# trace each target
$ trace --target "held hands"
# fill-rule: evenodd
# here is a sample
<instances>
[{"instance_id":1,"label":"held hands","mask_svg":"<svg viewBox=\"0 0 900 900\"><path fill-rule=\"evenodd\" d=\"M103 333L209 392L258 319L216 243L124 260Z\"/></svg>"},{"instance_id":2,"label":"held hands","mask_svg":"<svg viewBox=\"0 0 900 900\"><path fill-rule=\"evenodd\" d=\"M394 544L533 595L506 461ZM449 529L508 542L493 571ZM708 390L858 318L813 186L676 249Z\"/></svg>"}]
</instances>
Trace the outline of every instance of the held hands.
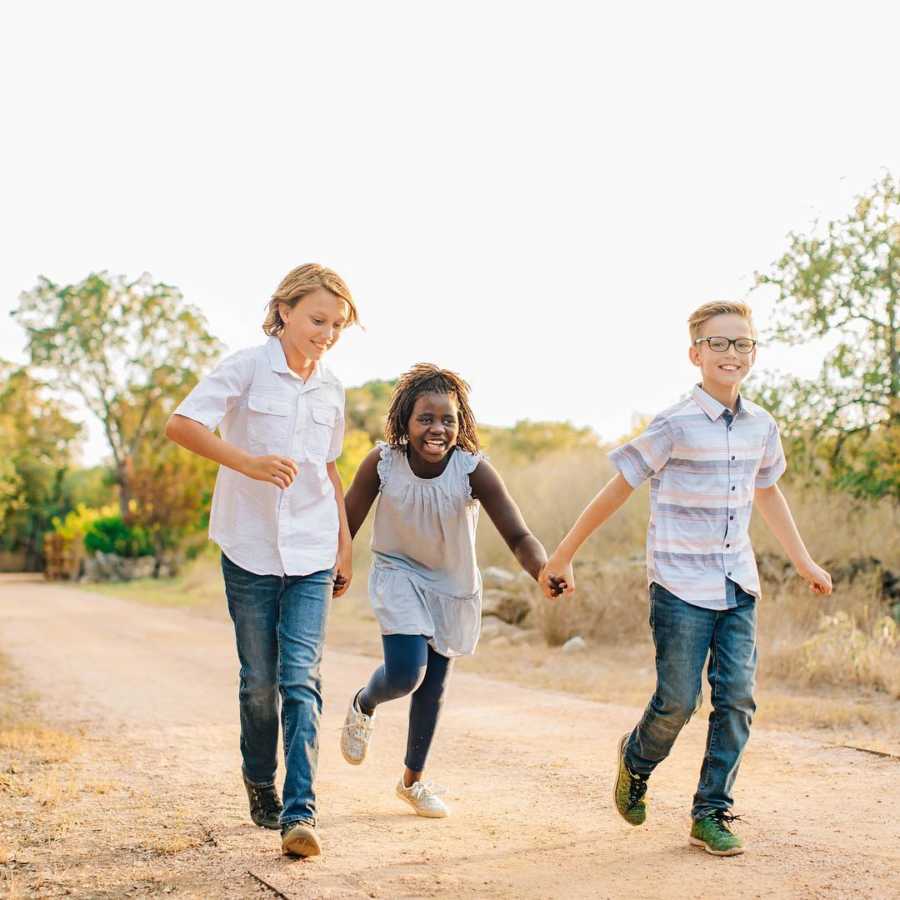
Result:
<instances>
[{"instance_id":1,"label":"held hands","mask_svg":"<svg viewBox=\"0 0 900 900\"><path fill-rule=\"evenodd\" d=\"M334 598L341 597L349 588L352 578L352 551L351 547L344 548L340 546L335 564L335 569L333 595Z\"/></svg>"},{"instance_id":2,"label":"held hands","mask_svg":"<svg viewBox=\"0 0 900 900\"><path fill-rule=\"evenodd\" d=\"M552 599L564 594L569 595L573 594L575 589L575 583L573 570L571 562L567 563L562 563L553 556L545 564L539 573L538 580L547 598Z\"/></svg>"},{"instance_id":3,"label":"held hands","mask_svg":"<svg viewBox=\"0 0 900 900\"><path fill-rule=\"evenodd\" d=\"M797 567L798 574L807 582L812 592L821 595L830 595L832 592L832 579L830 574L824 569L811 560L808 563Z\"/></svg>"},{"instance_id":4,"label":"held hands","mask_svg":"<svg viewBox=\"0 0 900 900\"><path fill-rule=\"evenodd\" d=\"M292 483L298 473L298 465L294 460L288 457L273 455L251 456L243 469L243 474L253 479L273 484L278 488L287 489Z\"/></svg>"}]
</instances>

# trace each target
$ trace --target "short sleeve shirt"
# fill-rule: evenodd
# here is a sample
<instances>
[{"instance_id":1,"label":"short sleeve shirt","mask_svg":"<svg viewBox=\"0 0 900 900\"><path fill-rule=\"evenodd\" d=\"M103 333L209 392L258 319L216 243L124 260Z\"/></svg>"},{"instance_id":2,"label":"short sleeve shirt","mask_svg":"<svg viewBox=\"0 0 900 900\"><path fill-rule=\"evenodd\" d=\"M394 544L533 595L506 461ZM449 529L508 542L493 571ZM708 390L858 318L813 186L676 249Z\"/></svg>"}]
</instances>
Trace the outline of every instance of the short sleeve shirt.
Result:
<instances>
[{"instance_id":1,"label":"short sleeve shirt","mask_svg":"<svg viewBox=\"0 0 900 900\"><path fill-rule=\"evenodd\" d=\"M734 605L734 593L726 588L729 579L757 598L760 594L759 576L749 534L755 489L774 485L785 470L785 459L776 422L765 409L739 397L734 414L697 385L689 397L656 416L643 433L610 453L612 463L633 489L650 479L650 517L647 539L648 583L656 582L687 602L708 609L725 610Z\"/></svg>"},{"instance_id":2,"label":"short sleeve shirt","mask_svg":"<svg viewBox=\"0 0 900 900\"><path fill-rule=\"evenodd\" d=\"M236 565L256 574L303 575L333 567L337 551L339 520L334 488L326 467L341 454L344 430L344 390L339 380L320 362L306 382L289 369L279 338L271 337L266 344L235 353L222 361L211 373L200 381L174 412L199 422L211 431L218 428L223 439L255 455L279 455L294 458L300 471L288 489L252 479L222 465L219 469L211 508L210 537Z\"/></svg>"}]
</instances>

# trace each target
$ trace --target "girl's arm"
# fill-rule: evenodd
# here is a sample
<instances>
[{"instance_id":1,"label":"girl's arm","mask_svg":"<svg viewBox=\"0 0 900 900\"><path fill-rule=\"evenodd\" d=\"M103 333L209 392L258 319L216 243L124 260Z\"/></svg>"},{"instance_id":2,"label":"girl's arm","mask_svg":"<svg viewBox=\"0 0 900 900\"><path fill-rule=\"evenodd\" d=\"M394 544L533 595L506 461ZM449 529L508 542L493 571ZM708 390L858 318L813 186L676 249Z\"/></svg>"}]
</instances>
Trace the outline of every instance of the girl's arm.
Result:
<instances>
[{"instance_id":1,"label":"girl's arm","mask_svg":"<svg viewBox=\"0 0 900 900\"><path fill-rule=\"evenodd\" d=\"M468 477L473 497L481 502L486 512L502 537L525 571L537 580L547 558L545 549L529 530L519 509L507 490L501 478L494 468L485 460L481 460L476 468ZM557 588L557 593L562 592Z\"/></svg>"},{"instance_id":2,"label":"girl's arm","mask_svg":"<svg viewBox=\"0 0 900 900\"><path fill-rule=\"evenodd\" d=\"M276 455L254 456L219 437L199 422L178 414L173 414L166 423L165 433L168 438L188 450L234 470L248 477L273 484L285 490L292 483L298 472L297 464L292 458Z\"/></svg>"},{"instance_id":3,"label":"girl's arm","mask_svg":"<svg viewBox=\"0 0 900 900\"><path fill-rule=\"evenodd\" d=\"M364 459L357 471L345 498L346 510L349 534L352 540L362 525L378 493L380 485L377 468L381 451L377 446Z\"/></svg>"},{"instance_id":4,"label":"girl's arm","mask_svg":"<svg viewBox=\"0 0 900 900\"><path fill-rule=\"evenodd\" d=\"M326 466L329 479L333 484L339 517L339 537L337 558L335 564L334 587L333 594L335 598L342 596L349 588L352 578L352 540L349 530L342 482L335 462L329 462Z\"/></svg>"},{"instance_id":5,"label":"girl's arm","mask_svg":"<svg viewBox=\"0 0 900 900\"><path fill-rule=\"evenodd\" d=\"M567 584L566 593L572 593L574 589L574 577L572 567L572 560L576 552L588 537L616 512L633 493L633 489L621 474L617 473L601 490L581 514L546 564L539 578L546 594L550 596L548 589L551 578L562 579Z\"/></svg>"},{"instance_id":6,"label":"girl's arm","mask_svg":"<svg viewBox=\"0 0 900 900\"><path fill-rule=\"evenodd\" d=\"M815 593L827 595L832 594L832 580L829 573L813 561L800 535L785 497L776 484L763 488L756 488L754 501L769 528L801 576Z\"/></svg>"}]
</instances>

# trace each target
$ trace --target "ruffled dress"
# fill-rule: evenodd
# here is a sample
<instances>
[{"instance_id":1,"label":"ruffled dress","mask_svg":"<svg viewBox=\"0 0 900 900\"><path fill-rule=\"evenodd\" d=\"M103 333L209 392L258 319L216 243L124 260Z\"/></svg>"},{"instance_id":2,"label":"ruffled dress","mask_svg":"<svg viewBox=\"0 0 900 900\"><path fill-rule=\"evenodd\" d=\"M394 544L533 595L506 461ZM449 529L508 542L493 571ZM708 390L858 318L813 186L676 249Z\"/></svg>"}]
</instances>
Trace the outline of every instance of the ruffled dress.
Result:
<instances>
[{"instance_id":1,"label":"ruffled dress","mask_svg":"<svg viewBox=\"0 0 900 900\"><path fill-rule=\"evenodd\" d=\"M469 477L483 457L455 448L443 472L435 478L420 478L410 469L405 450L381 443L378 470L380 486L371 544L373 559L369 580L369 597L383 634L413 634L426 636L439 654L449 657L471 654L477 644L481 626L482 586L475 553L475 539L480 503L472 498Z\"/></svg>"}]
</instances>

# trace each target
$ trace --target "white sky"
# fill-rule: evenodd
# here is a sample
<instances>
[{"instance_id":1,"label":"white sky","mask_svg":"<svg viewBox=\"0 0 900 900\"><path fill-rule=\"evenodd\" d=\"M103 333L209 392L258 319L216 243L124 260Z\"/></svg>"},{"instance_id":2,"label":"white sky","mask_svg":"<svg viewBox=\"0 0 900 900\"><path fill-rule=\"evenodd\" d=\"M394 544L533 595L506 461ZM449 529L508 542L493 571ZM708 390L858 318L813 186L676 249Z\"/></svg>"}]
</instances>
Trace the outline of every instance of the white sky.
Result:
<instances>
[{"instance_id":1,"label":"white sky","mask_svg":"<svg viewBox=\"0 0 900 900\"><path fill-rule=\"evenodd\" d=\"M457 370L473 384L476 415L487 424L510 424L519 419L568 419L612 438L629 429L632 414L652 412L676 400L693 383L684 322L691 309L710 299L745 297L753 275L783 252L786 232L841 214L886 168L900 172L900 119L896 103L898 8L887 3L599 3L549 2L157 3L6 3L0 12L0 122L0 357L23 361L23 334L7 315L40 273L67 283L100 268L134 277L144 271L183 290L231 350L258 341L263 304L283 273L311 259L337 268L354 291L367 331L349 331L329 361L348 387L426 359ZM812 375L819 367L821 350L763 348L758 365ZM104 450L96 428L85 457L96 461ZM770 306L760 297L757 323L765 327Z\"/></svg>"}]
</instances>

